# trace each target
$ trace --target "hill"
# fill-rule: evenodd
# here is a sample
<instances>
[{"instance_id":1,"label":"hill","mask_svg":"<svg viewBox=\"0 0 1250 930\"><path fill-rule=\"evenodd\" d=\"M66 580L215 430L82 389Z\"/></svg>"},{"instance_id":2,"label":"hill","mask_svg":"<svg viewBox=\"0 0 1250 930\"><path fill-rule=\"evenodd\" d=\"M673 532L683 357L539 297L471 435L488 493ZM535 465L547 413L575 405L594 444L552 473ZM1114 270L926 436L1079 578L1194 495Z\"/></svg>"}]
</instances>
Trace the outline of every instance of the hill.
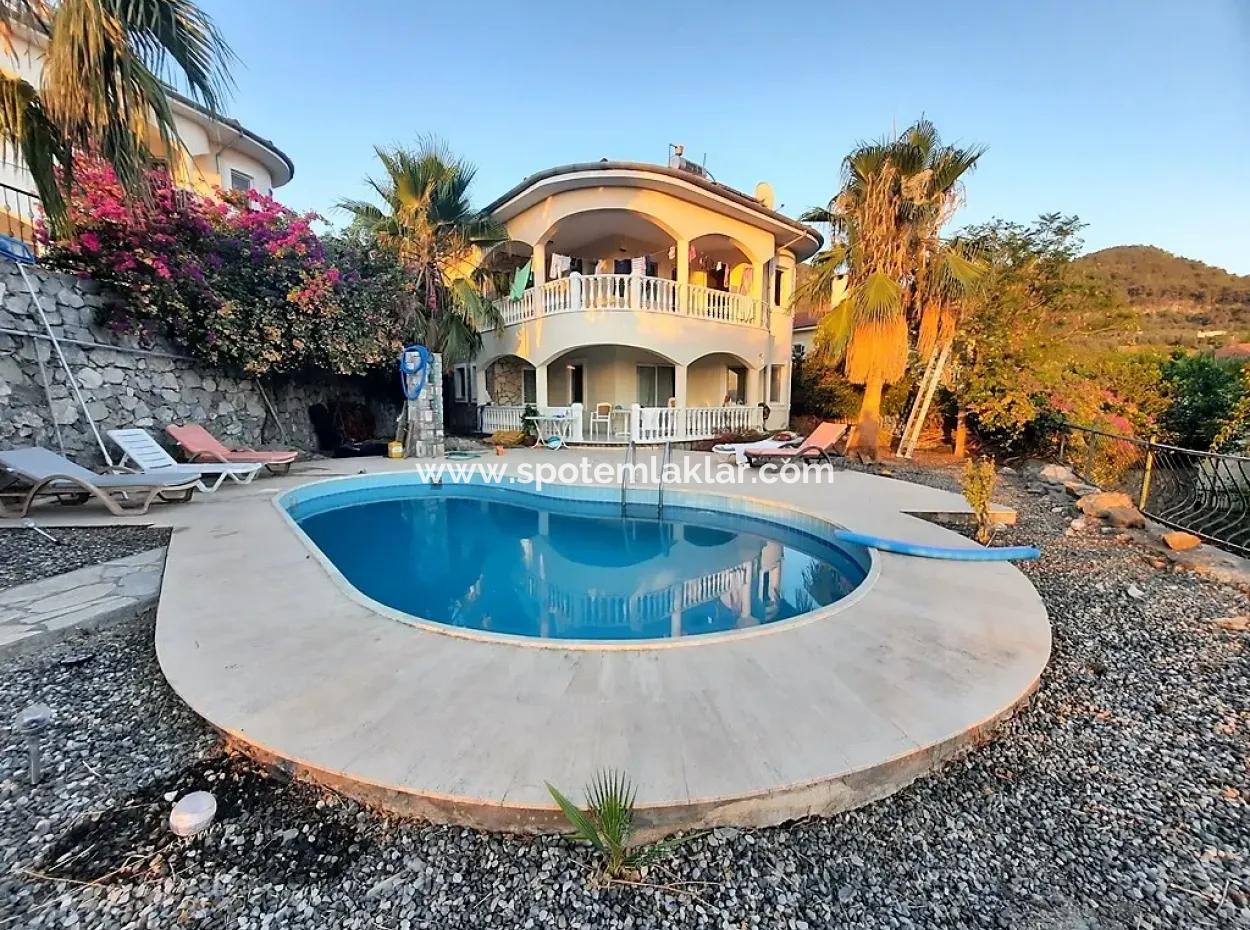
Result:
<instances>
[{"instance_id":1,"label":"hill","mask_svg":"<svg viewBox=\"0 0 1250 930\"><path fill-rule=\"evenodd\" d=\"M1108 248L1078 258L1075 264L1094 274L1105 278L1122 288L1131 304L1140 314L1140 342L1175 344L1194 344L1201 341L1222 344L1238 341L1250 333L1250 276L1240 276L1199 261L1178 256L1153 246L1133 245ZM1220 335L1204 336L1200 334L1223 330Z\"/></svg>"}]
</instances>

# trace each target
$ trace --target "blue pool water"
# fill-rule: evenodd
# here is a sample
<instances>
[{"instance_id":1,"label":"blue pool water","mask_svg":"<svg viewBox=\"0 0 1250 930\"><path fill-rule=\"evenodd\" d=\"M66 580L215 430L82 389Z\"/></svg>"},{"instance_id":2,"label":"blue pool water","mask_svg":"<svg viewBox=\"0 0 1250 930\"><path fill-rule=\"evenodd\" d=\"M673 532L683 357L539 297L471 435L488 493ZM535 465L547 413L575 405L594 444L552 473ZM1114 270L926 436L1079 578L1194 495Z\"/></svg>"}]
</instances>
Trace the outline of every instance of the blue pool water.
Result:
<instances>
[{"instance_id":1,"label":"blue pool water","mask_svg":"<svg viewBox=\"0 0 1250 930\"><path fill-rule=\"evenodd\" d=\"M491 633L574 640L654 639L724 632L785 620L845 597L864 579L866 559L833 542L768 520L669 506L660 521L651 507L632 511L623 519L618 504L539 497L525 493L492 494L490 488L417 489L411 485L380 499L340 494L301 501L288 509L300 527L355 588L374 600L416 618Z\"/></svg>"}]
</instances>

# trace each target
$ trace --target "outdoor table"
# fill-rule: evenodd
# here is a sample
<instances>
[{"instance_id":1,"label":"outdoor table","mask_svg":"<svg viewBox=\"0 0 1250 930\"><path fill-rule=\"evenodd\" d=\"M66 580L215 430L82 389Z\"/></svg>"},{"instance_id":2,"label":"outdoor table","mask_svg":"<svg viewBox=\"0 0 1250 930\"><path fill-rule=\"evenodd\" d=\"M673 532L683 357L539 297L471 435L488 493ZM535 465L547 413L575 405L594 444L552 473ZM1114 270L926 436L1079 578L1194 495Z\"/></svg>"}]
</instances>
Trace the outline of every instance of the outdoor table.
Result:
<instances>
[{"instance_id":1,"label":"outdoor table","mask_svg":"<svg viewBox=\"0 0 1250 930\"><path fill-rule=\"evenodd\" d=\"M537 415L523 418L534 423L537 435L534 449L545 445L549 437L556 436L560 439L560 447L567 444L572 423L572 419L566 415Z\"/></svg>"}]
</instances>

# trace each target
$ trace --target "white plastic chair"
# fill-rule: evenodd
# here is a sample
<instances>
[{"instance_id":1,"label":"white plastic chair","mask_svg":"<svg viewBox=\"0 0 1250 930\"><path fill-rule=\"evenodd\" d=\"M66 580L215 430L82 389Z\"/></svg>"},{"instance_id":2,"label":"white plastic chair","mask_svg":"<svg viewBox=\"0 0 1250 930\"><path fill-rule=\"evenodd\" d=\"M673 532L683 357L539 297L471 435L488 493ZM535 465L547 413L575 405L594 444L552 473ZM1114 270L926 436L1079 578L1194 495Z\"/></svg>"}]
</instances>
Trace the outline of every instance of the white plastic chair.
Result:
<instances>
[{"instance_id":1,"label":"white plastic chair","mask_svg":"<svg viewBox=\"0 0 1250 930\"><path fill-rule=\"evenodd\" d=\"M591 418L591 437L594 438L599 424L603 425L605 429L605 436L610 438L612 425L612 412L613 408L610 403L599 403L595 405L594 412Z\"/></svg>"},{"instance_id":2,"label":"white plastic chair","mask_svg":"<svg viewBox=\"0 0 1250 930\"><path fill-rule=\"evenodd\" d=\"M139 428L108 430L108 437L125 453L119 466L124 467L130 463L146 476L196 481L196 487L204 493L211 493L217 490L227 477L238 483L246 484L251 482L264 463L214 463L180 464L145 430ZM203 480L205 476L216 476L215 482L208 484Z\"/></svg>"}]
</instances>

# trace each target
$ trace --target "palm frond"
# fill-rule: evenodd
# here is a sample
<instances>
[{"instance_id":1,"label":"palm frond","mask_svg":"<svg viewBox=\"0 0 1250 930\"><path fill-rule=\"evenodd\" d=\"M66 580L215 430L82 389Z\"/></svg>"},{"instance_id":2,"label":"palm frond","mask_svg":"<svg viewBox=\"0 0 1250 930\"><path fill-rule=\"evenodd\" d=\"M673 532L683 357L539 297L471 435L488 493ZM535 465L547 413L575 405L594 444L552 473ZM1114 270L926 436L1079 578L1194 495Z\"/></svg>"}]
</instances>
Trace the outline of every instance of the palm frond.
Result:
<instances>
[{"instance_id":1,"label":"palm frond","mask_svg":"<svg viewBox=\"0 0 1250 930\"><path fill-rule=\"evenodd\" d=\"M848 302L853 309L857 327L869 324L882 324L903 316L903 288L897 280L882 272L873 272L863 281L853 287L848 295Z\"/></svg>"},{"instance_id":2,"label":"palm frond","mask_svg":"<svg viewBox=\"0 0 1250 930\"><path fill-rule=\"evenodd\" d=\"M57 127L49 117L35 88L19 76L8 71L0 70L0 141L20 151L34 183L51 230L54 235L59 233L67 221L67 210L58 178L59 171L67 188L72 176L72 155Z\"/></svg>"},{"instance_id":3,"label":"palm frond","mask_svg":"<svg viewBox=\"0 0 1250 930\"><path fill-rule=\"evenodd\" d=\"M607 850L596 824L553 786L549 783L545 783L548 790L553 799L565 817L573 827L573 835L577 838L583 840L602 853L606 854Z\"/></svg>"}]
</instances>

